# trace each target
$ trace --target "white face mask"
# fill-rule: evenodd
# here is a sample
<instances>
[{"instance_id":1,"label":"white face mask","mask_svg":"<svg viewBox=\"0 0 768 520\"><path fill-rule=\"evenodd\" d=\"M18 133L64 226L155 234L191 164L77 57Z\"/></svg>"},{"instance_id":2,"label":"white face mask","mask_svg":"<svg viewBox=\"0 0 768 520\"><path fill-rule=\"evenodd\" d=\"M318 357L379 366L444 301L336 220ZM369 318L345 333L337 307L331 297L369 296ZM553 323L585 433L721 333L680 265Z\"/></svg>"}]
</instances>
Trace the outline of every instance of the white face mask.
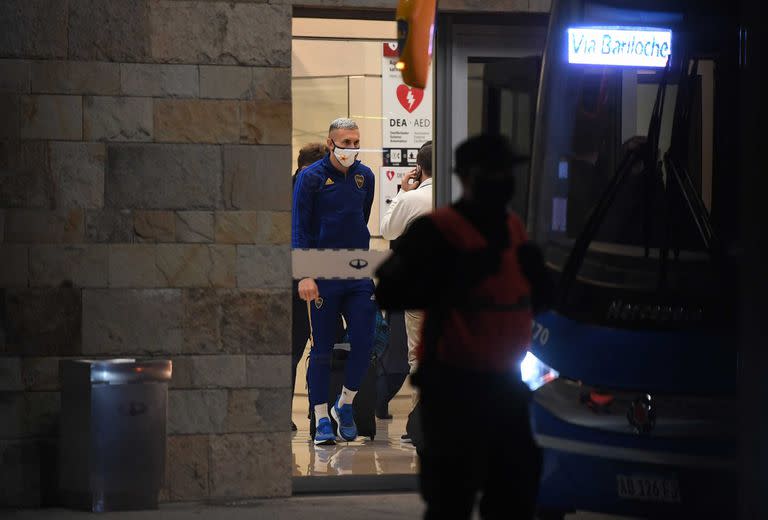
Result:
<instances>
[{"instance_id":1,"label":"white face mask","mask_svg":"<svg viewBox=\"0 0 768 520\"><path fill-rule=\"evenodd\" d=\"M357 157L359 153L359 148L340 148L334 144L334 148L333 152L335 156L341 165L347 168L353 164Z\"/></svg>"}]
</instances>

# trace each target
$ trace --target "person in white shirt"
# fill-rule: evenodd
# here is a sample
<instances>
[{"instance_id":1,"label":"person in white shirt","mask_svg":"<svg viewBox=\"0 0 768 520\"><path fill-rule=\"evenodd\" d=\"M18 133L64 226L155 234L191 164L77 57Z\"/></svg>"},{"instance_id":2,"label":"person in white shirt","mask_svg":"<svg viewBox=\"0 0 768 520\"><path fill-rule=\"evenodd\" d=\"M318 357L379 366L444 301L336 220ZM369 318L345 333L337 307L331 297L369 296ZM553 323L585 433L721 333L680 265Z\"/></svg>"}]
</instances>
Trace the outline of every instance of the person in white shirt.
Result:
<instances>
[{"instance_id":1,"label":"person in white shirt","mask_svg":"<svg viewBox=\"0 0 768 520\"><path fill-rule=\"evenodd\" d=\"M404 177L401 183L401 189L391 203L382 220L380 229L383 237L388 240L394 240L401 236L412 222L417 218L432 211L433 207L432 180L432 144L428 141L419 151L417 157L417 165L414 171ZM408 361L411 375L415 372L417 364L416 349L423 318L423 312L413 311L405 311L405 318L406 331L408 346Z\"/></svg>"},{"instance_id":2,"label":"person in white shirt","mask_svg":"<svg viewBox=\"0 0 768 520\"><path fill-rule=\"evenodd\" d=\"M417 164L415 170L402 178L401 189L390 204L381 222L380 230L383 237L388 240L394 240L401 236L410 224L418 217L432 211L432 145L428 143L422 146L417 155Z\"/></svg>"}]
</instances>

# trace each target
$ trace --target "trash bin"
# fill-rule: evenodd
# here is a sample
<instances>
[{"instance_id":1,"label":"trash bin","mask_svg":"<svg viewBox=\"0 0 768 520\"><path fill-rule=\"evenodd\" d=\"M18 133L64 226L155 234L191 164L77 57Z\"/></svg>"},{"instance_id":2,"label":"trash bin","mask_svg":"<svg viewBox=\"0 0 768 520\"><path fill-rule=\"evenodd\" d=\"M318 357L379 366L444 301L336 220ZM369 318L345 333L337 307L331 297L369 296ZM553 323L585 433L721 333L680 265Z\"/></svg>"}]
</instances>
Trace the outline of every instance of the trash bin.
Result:
<instances>
[{"instance_id":1,"label":"trash bin","mask_svg":"<svg viewBox=\"0 0 768 520\"><path fill-rule=\"evenodd\" d=\"M60 489L62 500L66 506L98 512L158 508L158 492L162 487L165 468L167 389L172 370L171 360L112 359L108 360L62 360L59 367L61 384Z\"/></svg>"}]
</instances>

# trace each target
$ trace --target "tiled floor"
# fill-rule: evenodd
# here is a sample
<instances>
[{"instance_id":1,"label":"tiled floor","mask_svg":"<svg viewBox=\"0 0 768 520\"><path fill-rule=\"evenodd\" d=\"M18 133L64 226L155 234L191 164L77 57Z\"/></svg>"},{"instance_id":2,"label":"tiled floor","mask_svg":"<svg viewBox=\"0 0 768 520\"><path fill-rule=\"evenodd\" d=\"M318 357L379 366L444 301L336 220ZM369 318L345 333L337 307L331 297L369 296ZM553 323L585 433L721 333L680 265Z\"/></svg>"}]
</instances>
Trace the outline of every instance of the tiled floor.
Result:
<instances>
[{"instance_id":1,"label":"tiled floor","mask_svg":"<svg viewBox=\"0 0 768 520\"><path fill-rule=\"evenodd\" d=\"M364 438L348 443L340 443L335 446L325 446L315 447L310 440L306 396L294 398L293 420L300 429L293 436L293 473L294 477L305 476L338 475L389 475L416 474L418 470L416 453L413 446L401 442L400 437L404 433L407 416L410 406L410 397L397 397L390 405L390 412L395 417L391 420L377 420L377 432L374 442Z\"/></svg>"}]
</instances>

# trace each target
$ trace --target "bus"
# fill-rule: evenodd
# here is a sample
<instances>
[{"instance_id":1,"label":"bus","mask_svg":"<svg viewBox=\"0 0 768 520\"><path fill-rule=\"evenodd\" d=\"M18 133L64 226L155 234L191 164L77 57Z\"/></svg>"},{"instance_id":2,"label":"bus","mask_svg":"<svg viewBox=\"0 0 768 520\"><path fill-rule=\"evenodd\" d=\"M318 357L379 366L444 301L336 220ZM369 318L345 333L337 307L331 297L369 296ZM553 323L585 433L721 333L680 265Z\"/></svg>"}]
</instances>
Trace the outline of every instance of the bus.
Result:
<instances>
[{"instance_id":1,"label":"bus","mask_svg":"<svg viewBox=\"0 0 768 520\"><path fill-rule=\"evenodd\" d=\"M533 391L530 421L545 458L539 499L541 518L561 518L570 511L581 510L655 518L732 518L737 512L737 450L738 279L736 258L739 248L737 200L739 191L737 112L738 70L742 56L734 3L705 0L553 0L542 66L531 167L528 224L532 238L541 244L557 288L554 308L534 318L532 345L521 365L523 379Z\"/></svg>"}]
</instances>

